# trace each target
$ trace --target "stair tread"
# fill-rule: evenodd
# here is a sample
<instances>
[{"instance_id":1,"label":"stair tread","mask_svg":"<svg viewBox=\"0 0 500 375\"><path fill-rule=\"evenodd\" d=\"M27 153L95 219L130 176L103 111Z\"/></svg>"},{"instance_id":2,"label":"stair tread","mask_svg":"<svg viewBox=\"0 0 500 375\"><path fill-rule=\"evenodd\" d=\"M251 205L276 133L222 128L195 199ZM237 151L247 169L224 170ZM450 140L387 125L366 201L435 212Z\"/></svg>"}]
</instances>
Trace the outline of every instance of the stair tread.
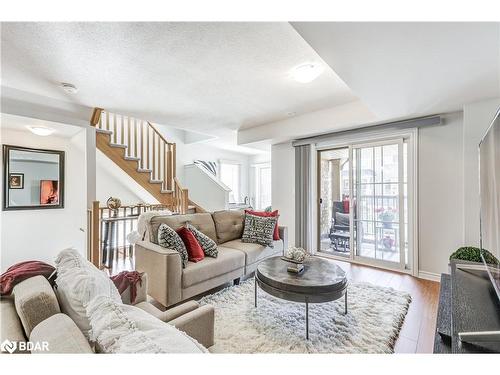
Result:
<instances>
[{"instance_id":1,"label":"stair tread","mask_svg":"<svg viewBox=\"0 0 500 375\"><path fill-rule=\"evenodd\" d=\"M112 147L122 148L126 149L127 147L126 145L111 143L108 144Z\"/></svg>"},{"instance_id":2,"label":"stair tread","mask_svg":"<svg viewBox=\"0 0 500 375\"><path fill-rule=\"evenodd\" d=\"M113 132L108 130L96 128L96 132L98 133L107 134L113 134Z\"/></svg>"},{"instance_id":3,"label":"stair tread","mask_svg":"<svg viewBox=\"0 0 500 375\"><path fill-rule=\"evenodd\" d=\"M134 161L140 161L141 159L137 157L125 156L124 158L125 160Z\"/></svg>"},{"instance_id":4,"label":"stair tread","mask_svg":"<svg viewBox=\"0 0 500 375\"><path fill-rule=\"evenodd\" d=\"M150 169L137 168L137 171L140 172L146 172L150 173L153 171Z\"/></svg>"}]
</instances>

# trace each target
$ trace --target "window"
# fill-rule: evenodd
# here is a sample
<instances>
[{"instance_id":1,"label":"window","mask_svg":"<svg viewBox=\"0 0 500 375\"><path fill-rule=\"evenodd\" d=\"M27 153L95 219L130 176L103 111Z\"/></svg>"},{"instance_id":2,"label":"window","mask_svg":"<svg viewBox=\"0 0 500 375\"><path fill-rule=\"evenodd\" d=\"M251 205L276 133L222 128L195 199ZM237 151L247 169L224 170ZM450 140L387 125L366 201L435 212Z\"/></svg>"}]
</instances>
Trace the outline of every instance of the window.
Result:
<instances>
[{"instance_id":1,"label":"window","mask_svg":"<svg viewBox=\"0 0 500 375\"><path fill-rule=\"evenodd\" d=\"M271 205L271 168L270 164L260 164L255 166L255 204L255 208L259 210L263 210Z\"/></svg>"},{"instance_id":2,"label":"window","mask_svg":"<svg viewBox=\"0 0 500 375\"><path fill-rule=\"evenodd\" d=\"M229 203L236 203L241 202L241 165L237 163L233 162L224 161L220 161L220 179L231 191L229 194Z\"/></svg>"}]
</instances>

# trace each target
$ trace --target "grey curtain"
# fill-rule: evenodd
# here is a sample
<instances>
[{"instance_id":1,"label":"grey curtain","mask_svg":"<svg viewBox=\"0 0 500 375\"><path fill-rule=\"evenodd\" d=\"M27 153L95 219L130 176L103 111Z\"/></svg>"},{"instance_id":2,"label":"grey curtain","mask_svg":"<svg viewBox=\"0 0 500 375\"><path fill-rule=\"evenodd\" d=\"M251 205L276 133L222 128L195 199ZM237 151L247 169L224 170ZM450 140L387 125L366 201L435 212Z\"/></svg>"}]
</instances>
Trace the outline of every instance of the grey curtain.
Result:
<instances>
[{"instance_id":1,"label":"grey curtain","mask_svg":"<svg viewBox=\"0 0 500 375\"><path fill-rule=\"evenodd\" d=\"M314 196L312 183L314 174L312 168L313 168L312 157L313 152L311 144L295 146L295 246L304 248L310 253L314 253L313 214L313 208Z\"/></svg>"}]
</instances>

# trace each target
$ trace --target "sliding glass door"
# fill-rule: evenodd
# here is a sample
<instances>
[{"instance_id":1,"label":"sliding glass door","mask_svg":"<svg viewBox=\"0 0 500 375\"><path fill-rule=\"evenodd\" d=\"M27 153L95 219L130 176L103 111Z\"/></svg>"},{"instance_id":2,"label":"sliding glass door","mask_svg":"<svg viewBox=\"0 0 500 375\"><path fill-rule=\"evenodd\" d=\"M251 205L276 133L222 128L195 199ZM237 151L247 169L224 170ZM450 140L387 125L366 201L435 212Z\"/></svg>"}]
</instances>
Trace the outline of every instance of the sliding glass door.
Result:
<instances>
[{"instance_id":1,"label":"sliding glass door","mask_svg":"<svg viewBox=\"0 0 500 375\"><path fill-rule=\"evenodd\" d=\"M405 165L407 161L405 142L401 139L396 141L390 141L373 144L358 145L351 147L351 151L353 163L352 178L353 213L351 219L353 229L352 238L354 257L378 263L384 263L396 268L404 268L406 264L408 243L407 238L408 227L407 218L407 181Z\"/></svg>"},{"instance_id":2,"label":"sliding glass door","mask_svg":"<svg viewBox=\"0 0 500 375\"><path fill-rule=\"evenodd\" d=\"M319 196L318 213L318 234L319 251L337 257L394 269L411 269L411 254L409 250L409 191L413 192L408 180L408 140L402 138L380 142L356 144L341 148L318 151L318 192Z\"/></svg>"}]
</instances>

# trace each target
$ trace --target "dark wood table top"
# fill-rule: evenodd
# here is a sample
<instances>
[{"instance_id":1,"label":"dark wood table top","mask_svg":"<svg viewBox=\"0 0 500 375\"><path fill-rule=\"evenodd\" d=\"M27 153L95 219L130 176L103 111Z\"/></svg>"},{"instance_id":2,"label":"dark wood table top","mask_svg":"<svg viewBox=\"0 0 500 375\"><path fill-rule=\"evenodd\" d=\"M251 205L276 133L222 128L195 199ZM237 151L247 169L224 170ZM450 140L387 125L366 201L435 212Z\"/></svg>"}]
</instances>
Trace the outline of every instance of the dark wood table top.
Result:
<instances>
[{"instance_id":1,"label":"dark wood table top","mask_svg":"<svg viewBox=\"0 0 500 375\"><path fill-rule=\"evenodd\" d=\"M256 273L256 277L262 282L282 291L302 294L313 295L328 293L336 293L347 288L347 280L346 273L334 262L328 259L312 256L308 257L304 262L304 271L299 274L295 274L287 271L287 268L293 264L284 260L279 256L266 259L259 264Z\"/></svg>"}]
</instances>

